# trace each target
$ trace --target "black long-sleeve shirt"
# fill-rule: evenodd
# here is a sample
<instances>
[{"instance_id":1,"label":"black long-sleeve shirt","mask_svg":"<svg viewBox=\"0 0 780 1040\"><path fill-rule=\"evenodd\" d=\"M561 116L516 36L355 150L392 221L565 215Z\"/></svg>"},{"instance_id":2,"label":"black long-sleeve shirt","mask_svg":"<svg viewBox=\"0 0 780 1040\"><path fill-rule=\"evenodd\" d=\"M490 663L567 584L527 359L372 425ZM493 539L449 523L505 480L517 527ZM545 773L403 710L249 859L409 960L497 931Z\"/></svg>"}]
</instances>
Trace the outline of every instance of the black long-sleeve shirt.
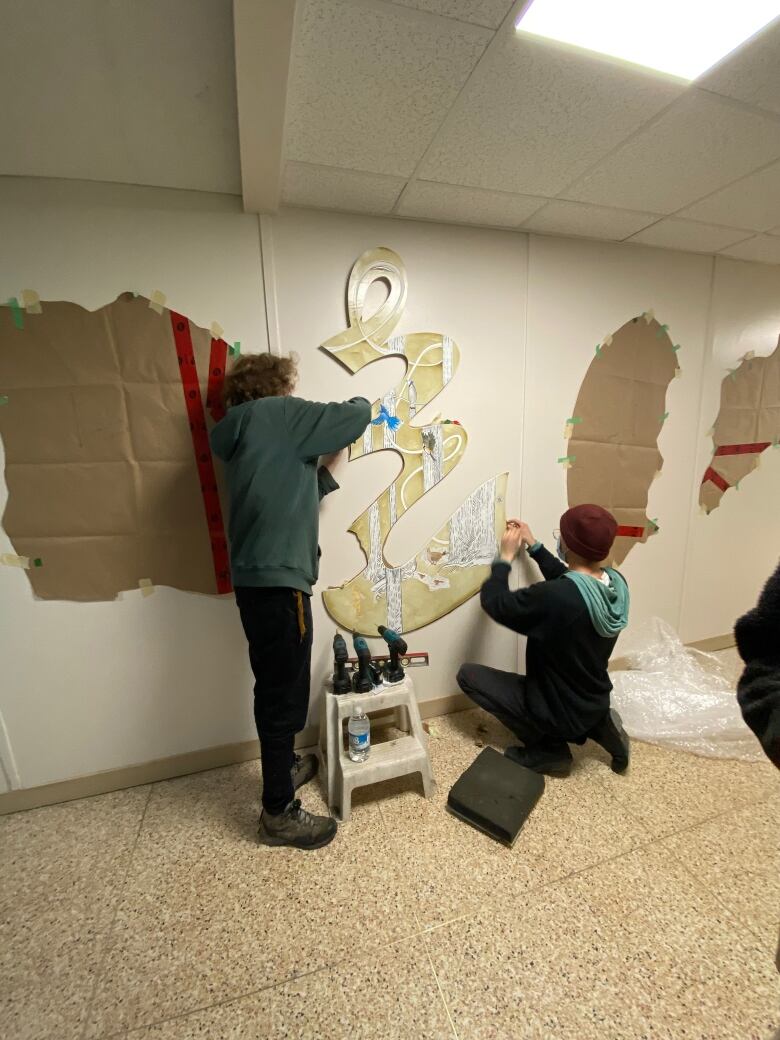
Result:
<instances>
[{"instance_id":1,"label":"black long-sleeve shirt","mask_svg":"<svg viewBox=\"0 0 780 1040\"><path fill-rule=\"evenodd\" d=\"M780 769L780 565L767 582L756 606L737 621L735 631L738 650L746 666L738 684L738 701L745 721L757 736L770 760Z\"/></svg>"},{"instance_id":2,"label":"black long-sleeve shirt","mask_svg":"<svg viewBox=\"0 0 780 1040\"><path fill-rule=\"evenodd\" d=\"M601 721L609 708L612 685L606 668L617 638L604 638L596 632L583 596L574 582L563 578L567 567L542 545L529 553L540 568L545 581L512 592L508 584L510 565L500 561L494 562L491 575L481 588L481 606L494 620L527 637L526 666L526 707L532 717L545 732L569 740L576 740Z\"/></svg>"}]
</instances>

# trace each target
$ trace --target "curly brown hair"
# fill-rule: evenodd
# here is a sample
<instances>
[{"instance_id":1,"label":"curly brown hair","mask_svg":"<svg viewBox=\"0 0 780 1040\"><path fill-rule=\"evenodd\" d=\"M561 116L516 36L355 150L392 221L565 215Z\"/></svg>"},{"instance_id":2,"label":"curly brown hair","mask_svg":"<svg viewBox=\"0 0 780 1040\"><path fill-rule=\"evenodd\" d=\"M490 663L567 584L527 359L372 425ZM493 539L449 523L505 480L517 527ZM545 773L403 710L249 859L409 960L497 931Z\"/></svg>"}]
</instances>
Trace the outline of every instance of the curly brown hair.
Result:
<instances>
[{"instance_id":1,"label":"curly brown hair","mask_svg":"<svg viewBox=\"0 0 780 1040\"><path fill-rule=\"evenodd\" d=\"M287 395L293 392L297 379L297 364L293 358L274 355L270 353L242 355L232 366L226 375L223 388L223 400L226 408L246 402L266 397Z\"/></svg>"}]
</instances>

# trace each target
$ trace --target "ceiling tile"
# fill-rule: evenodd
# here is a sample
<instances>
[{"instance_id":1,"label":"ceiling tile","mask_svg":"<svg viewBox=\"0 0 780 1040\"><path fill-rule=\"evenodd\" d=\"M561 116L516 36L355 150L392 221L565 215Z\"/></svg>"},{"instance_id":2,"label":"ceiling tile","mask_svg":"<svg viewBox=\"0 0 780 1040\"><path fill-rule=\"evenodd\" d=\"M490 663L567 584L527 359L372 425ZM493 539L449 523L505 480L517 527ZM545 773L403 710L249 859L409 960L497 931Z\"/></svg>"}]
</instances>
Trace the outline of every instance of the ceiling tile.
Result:
<instances>
[{"instance_id":1,"label":"ceiling tile","mask_svg":"<svg viewBox=\"0 0 780 1040\"><path fill-rule=\"evenodd\" d=\"M679 212L681 216L728 226L763 231L776 225L780 219L780 162L739 180Z\"/></svg>"},{"instance_id":2,"label":"ceiling tile","mask_svg":"<svg viewBox=\"0 0 780 1040\"><path fill-rule=\"evenodd\" d=\"M286 155L288 159L404 176L410 175L493 34L488 29L453 21L449 22L412 9L385 3L356 3L349 0L306 0L297 19L286 118Z\"/></svg>"},{"instance_id":3,"label":"ceiling tile","mask_svg":"<svg viewBox=\"0 0 780 1040\"><path fill-rule=\"evenodd\" d=\"M617 205L627 208L647 208L662 213L669 213L780 157L780 122L738 107L713 95L694 90L656 121L602 162L565 193L568 197L582 201Z\"/></svg>"},{"instance_id":4,"label":"ceiling tile","mask_svg":"<svg viewBox=\"0 0 780 1040\"><path fill-rule=\"evenodd\" d=\"M657 219L657 215L643 212L629 211L552 199L546 206L525 222L522 229L544 233L580 236L611 240L622 240L647 224Z\"/></svg>"},{"instance_id":5,"label":"ceiling tile","mask_svg":"<svg viewBox=\"0 0 780 1040\"><path fill-rule=\"evenodd\" d=\"M698 81L696 85L780 114L780 18L772 25L748 42Z\"/></svg>"},{"instance_id":6,"label":"ceiling tile","mask_svg":"<svg viewBox=\"0 0 780 1040\"><path fill-rule=\"evenodd\" d=\"M403 178L385 176L378 174L288 162L285 169L282 193L283 205L308 207L380 214L390 213L405 183Z\"/></svg>"},{"instance_id":7,"label":"ceiling tile","mask_svg":"<svg viewBox=\"0 0 780 1040\"><path fill-rule=\"evenodd\" d=\"M739 244L725 248L721 252L729 256L741 259L776 264L780 264L780 236L758 235Z\"/></svg>"},{"instance_id":8,"label":"ceiling tile","mask_svg":"<svg viewBox=\"0 0 780 1040\"><path fill-rule=\"evenodd\" d=\"M474 73L423 162L419 175L424 179L534 195L553 196L640 125L663 108L682 92L679 84L633 69L510 33L496 42Z\"/></svg>"},{"instance_id":9,"label":"ceiling tile","mask_svg":"<svg viewBox=\"0 0 780 1040\"><path fill-rule=\"evenodd\" d=\"M542 198L449 185L437 182L416 181L411 183L403 195L397 211L400 215L448 222L463 223L512 228L516 227L548 200Z\"/></svg>"},{"instance_id":10,"label":"ceiling tile","mask_svg":"<svg viewBox=\"0 0 780 1040\"><path fill-rule=\"evenodd\" d=\"M727 228L670 217L663 219L633 236L630 241L648 245L667 248L709 253L718 251L747 237L751 232Z\"/></svg>"},{"instance_id":11,"label":"ceiling tile","mask_svg":"<svg viewBox=\"0 0 780 1040\"><path fill-rule=\"evenodd\" d=\"M127 183L235 194L241 194L232 15L229 2L194 3L189 0L168 0L164 3L107 3L103 0L64 3L55 0L3 5L3 31L0 35L0 95L8 100L0 108L1 174Z\"/></svg>"},{"instance_id":12,"label":"ceiling tile","mask_svg":"<svg viewBox=\"0 0 780 1040\"><path fill-rule=\"evenodd\" d=\"M391 0L397 4L496 29L500 24L513 5L514 0Z\"/></svg>"}]
</instances>

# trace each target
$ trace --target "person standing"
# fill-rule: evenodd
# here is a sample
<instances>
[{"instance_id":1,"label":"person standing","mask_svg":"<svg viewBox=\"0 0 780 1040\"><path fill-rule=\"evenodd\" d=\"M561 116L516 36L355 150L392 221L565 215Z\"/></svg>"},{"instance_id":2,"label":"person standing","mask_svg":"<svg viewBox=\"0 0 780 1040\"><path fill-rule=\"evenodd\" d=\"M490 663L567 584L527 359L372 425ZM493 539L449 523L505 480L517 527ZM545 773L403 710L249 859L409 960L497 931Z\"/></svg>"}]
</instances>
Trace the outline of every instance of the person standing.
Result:
<instances>
[{"instance_id":1,"label":"person standing","mask_svg":"<svg viewBox=\"0 0 780 1040\"><path fill-rule=\"evenodd\" d=\"M597 505L578 505L561 516L557 558L536 539L525 521L510 520L501 541L499 556L481 590L481 607L497 622L527 637L525 676L471 663L463 664L456 678L462 690L477 704L492 714L523 742L524 747L508 747L505 756L537 772L555 776L567 776L573 761L568 744L593 739L612 755L612 770L623 773L629 764L629 743L616 712L610 710L611 682L606 668L618 636L628 622L629 590L621 573L602 564L611 551L618 525L611 513ZM508 583L511 565L523 544L546 580L513 592Z\"/></svg>"},{"instance_id":2,"label":"person standing","mask_svg":"<svg viewBox=\"0 0 780 1040\"><path fill-rule=\"evenodd\" d=\"M780 770L780 564L761 591L757 605L737 620L735 627L735 637L738 650L745 666L737 686L737 698L744 720L756 736L769 760ZM775 961L776 968L780 973L780 936ZM774 1040L780 1040L779 1028Z\"/></svg>"},{"instance_id":3,"label":"person standing","mask_svg":"<svg viewBox=\"0 0 780 1040\"><path fill-rule=\"evenodd\" d=\"M254 677L254 714L260 744L263 787L259 839L262 844L310 849L322 848L335 837L338 828L333 818L306 813L294 792L316 775L318 764L315 755L295 756L295 737L305 726L309 706L312 639L311 594L319 569L318 524L319 500L338 487L327 466L318 466L318 458L338 453L363 434L371 419L371 404L361 397L342 403L314 403L293 396L298 373L294 359L267 354L242 356L226 375L223 394L227 413L210 433L213 453L224 462L229 499L229 537L232 579Z\"/></svg>"}]
</instances>

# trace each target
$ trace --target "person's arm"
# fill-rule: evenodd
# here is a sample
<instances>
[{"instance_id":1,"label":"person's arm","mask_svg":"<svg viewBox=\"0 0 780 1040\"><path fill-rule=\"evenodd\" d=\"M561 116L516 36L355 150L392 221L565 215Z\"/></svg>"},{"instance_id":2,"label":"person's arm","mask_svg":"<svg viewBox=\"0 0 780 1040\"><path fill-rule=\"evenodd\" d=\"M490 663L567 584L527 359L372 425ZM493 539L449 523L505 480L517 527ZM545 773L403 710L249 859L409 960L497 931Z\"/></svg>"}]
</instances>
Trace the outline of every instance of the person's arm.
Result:
<instances>
[{"instance_id":1,"label":"person's arm","mask_svg":"<svg viewBox=\"0 0 780 1040\"><path fill-rule=\"evenodd\" d=\"M564 563L546 549L541 542L536 539L527 523L517 519L509 520L508 526L515 528L530 557L537 563L546 581L557 578L564 574L568 569Z\"/></svg>"},{"instance_id":2,"label":"person's arm","mask_svg":"<svg viewBox=\"0 0 780 1040\"><path fill-rule=\"evenodd\" d=\"M759 598L757 606L738 619L735 628L737 647L746 667L738 683L737 692L738 702L745 722L756 735L769 759L780 769L780 653L778 647L780 628L780 565L767 582Z\"/></svg>"},{"instance_id":3,"label":"person's arm","mask_svg":"<svg viewBox=\"0 0 780 1040\"><path fill-rule=\"evenodd\" d=\"M326 465L319 465L317 472L318 491L320 503L327 494L339 489L340 485L336 481L329 469Z\"/></svg>"},{"instance_id":4,"label":"person's arm","mask_svg":"<svg viewBox=\"0 0 780 1040\"><path fill-rule=\"evenodd\" d=\"M357 397L346 402L323 404L290 397L285 399L285 417L288 431L294 442L300 458L310 459L340 451L361 436L371 419L371 405L367 400Z\"/></svg>"},{"instance_id":5,"label":"person's arm","mask_svg":"<svg viewBox=\"0 0 780 1040\"><path fill-rule=\"evenodd\" d=\"M543 610L540 594L541 584L516 591L510 590L508 581L511 565L507 560L497 560L492 565L491 574L481 588L480 599L482 607L493 620L521 634L529 635L542 618Z\"/></svg>"},{"instance_id":6,"label":"person's arm","mask_svg":"<svg viewBox=\"0 0 780 1040\"><path fill-rule=\"evenodd\" d=\"M537 542L528 547L528 555L539 567L545 580L549 580L557 578L566 573L568 569L566 565L556 556L551 553L541 542Z\"/></svg>"}]
</instances>

